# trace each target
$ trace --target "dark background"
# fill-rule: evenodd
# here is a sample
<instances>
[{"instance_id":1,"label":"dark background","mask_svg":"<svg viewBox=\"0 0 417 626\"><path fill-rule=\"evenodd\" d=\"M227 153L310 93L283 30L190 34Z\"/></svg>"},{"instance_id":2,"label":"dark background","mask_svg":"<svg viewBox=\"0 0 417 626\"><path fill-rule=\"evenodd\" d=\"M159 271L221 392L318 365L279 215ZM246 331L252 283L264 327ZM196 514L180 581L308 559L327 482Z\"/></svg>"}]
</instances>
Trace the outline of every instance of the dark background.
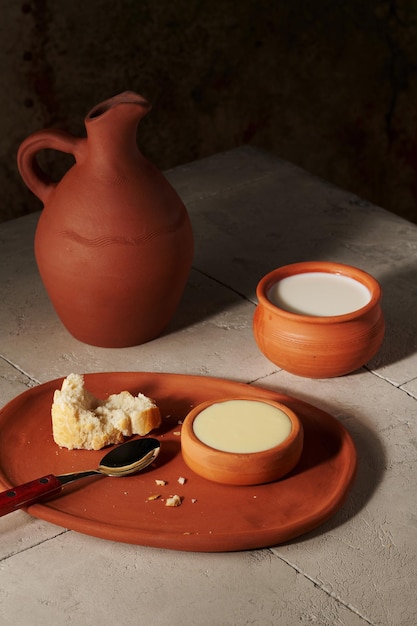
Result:
<instances>
[{"instance_id":1,"label":"dark background","mask_svg":"<svg viewBox=\"0 0 417 626\"><path fill-rule=\"evenodd\" d=\"M259 146L373 202L417 223L417 3L410 0L387 1L371 0L211 0L34 0L27 2L0 0L0 56L1 96L0 135L0 179L3 200L0 207L0 222L41 208L40 202L26 189L16 170L16 152L21 141L33 131L50 127L64 128L76 135L84 135L84 117L96 103L129 88L150 99L154 110L140 123L138 139L142 152L162 170L247 143ZM57 178L67 166L57 153L45 153L44 163Z\"/></svg>"}]
</instances>

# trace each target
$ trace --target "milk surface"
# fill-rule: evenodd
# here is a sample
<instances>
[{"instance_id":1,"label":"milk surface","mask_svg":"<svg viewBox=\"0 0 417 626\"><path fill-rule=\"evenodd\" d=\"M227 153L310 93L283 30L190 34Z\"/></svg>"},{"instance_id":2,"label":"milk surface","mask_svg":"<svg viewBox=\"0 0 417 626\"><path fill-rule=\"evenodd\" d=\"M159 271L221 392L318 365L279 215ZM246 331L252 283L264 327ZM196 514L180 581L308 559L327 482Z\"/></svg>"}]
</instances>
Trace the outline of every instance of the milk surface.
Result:
<instances>
[{"instance_id":1,"label":"milk surface","mask_svg":"<svg viewBox=\"0 0 417 626\"><path fill-rule=\"evenodd\" d=\"M349 313L359 309L366 305L371 299L370 291L361 283L349 277L325 272L308 272L284 278L272 286L267 295L268 299L278 307L294 313L313 316L335 316Z\"/></svg>"},{"instance_id":2,"label":"milk surface","mask_svg":"<svg viewBox=\"0 0 417 626\"><path fill-rule=\"evenodd\" d=\"M193 422L193 429L197 438L207 445L218 450L237 453L253 453L269 449L283 442L291 432L292 424L285 412L276 407L260 401L246 400L231 400L211 405L199 413Z\"/></svg>"}]
</instances>

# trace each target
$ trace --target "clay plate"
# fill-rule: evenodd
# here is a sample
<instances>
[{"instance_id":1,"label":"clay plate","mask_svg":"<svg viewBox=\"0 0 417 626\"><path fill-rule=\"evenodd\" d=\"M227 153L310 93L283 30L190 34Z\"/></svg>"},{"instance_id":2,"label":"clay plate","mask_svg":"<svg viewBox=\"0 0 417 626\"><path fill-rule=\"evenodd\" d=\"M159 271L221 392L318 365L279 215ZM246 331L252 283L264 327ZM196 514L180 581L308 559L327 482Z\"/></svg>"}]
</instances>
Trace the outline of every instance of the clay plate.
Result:
<instances>
[{"instance_id":1,"label":"clay plate","mask_svg":"<svg viewBox=\"0 0 417 626\"><path fill-rule=\"evenodd\" d=\"M160 407L163 418L162 428L150 434L161 440L161 452L155 464L140 474L124 478L93 478L75 483L55 499L27 508L31 515L72 530L110 540L177 550L212 552L252 549L276 545L310 531L325 521L341 507L354 477L356 466L356 452L350 435L335 418L313 406L285 395L257 387L216 378L158 373L118 373L85 374L86 387L100 398L127 389L134 394L140 391L155 399ZM180 446L180 424L192 407L207 400L240 396L251 398L270 399L284 403L297 413L304 429L304 445L301 459L293 471L281 480L266 485L248 486L220 485L194 474L183 462ZM7 404L0 412L0 487L4 489L48 473L62 473L96 467L104 451L71 451L58 448L52 438L50 411L54 389L61 388L62 378L28 390ZM182 497L182 505L175 508L165 506L164 498L177 493ZM157 487L155 479L167 480L166 486ZM148 497L158 494L162 497L148 502ZM187 479L184 485L178 483L179 476Z\"/></svg>"}]
</instances>

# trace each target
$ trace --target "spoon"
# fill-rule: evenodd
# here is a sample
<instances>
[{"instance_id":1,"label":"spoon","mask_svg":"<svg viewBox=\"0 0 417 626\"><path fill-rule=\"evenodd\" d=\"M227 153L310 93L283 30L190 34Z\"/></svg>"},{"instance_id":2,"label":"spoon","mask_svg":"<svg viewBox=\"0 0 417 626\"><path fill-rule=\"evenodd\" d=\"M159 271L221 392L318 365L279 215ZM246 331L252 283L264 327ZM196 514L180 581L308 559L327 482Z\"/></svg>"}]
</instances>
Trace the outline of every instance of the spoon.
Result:
<instances>
[{"instance_id":1,"label":"spoon","mask_svg":"<svg viewBox=\"0 0 417 626\"><path fill-rule=\"evenodd\" d=\"M20 508L34 503L45 497L60 493L65 485L76 480L97 474L116 477L123 477L141 471L154 461L160 452L160 444L158 440L153 438L146 438L129 441L114 448L103 457L97 469L69 473L61 475L49 474L37 479L9 489L0 493L0 516L3 516Z\"/></svg>"}]
</instances>

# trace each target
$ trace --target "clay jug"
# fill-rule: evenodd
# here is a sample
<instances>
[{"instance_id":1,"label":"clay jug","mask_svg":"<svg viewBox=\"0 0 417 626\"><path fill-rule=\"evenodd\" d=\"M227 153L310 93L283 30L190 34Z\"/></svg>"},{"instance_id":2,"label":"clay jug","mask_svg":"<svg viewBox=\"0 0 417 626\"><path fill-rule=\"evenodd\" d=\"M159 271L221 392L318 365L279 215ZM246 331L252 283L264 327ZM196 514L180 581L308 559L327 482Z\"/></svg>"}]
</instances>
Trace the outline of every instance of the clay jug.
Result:
<instances>
[{"instance_id":1,"label":"clay jug","mask_svg":"<svg viewBox=\"0 0 417 626\"><path fill-rule=\"evenodd\" d=\"M107 100L93 108L85 119L87 137L77 138L66 132L52 129L36 132L23 141L18 151L18 167L25 184L44 204L35 235L35 256L44 286L61 321L73 336L85 343L103 347L123 347L141 344L159 336L166 327L177 308L189 275L193 254L193 236L188 214L182 201L163 175L139 151L136 138L138 122L150 110L150 104L138 94L125 92ZM53 182L38 164L37 155L43 149L52 149L73 155L75 162L58 183Z\"/></svg>"}]
</instances>

